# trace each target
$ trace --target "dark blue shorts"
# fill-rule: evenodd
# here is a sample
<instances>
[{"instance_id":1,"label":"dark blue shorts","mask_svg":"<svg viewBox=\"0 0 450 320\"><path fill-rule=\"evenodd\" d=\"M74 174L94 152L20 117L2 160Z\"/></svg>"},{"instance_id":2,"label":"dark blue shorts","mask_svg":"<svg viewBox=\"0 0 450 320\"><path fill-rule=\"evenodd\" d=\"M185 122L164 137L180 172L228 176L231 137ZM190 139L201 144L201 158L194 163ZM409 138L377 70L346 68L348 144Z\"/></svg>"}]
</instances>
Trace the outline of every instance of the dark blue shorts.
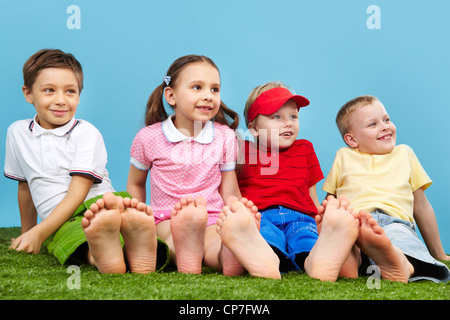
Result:
<instances>
[{"instance_id":1,"label":"dark blue shorts","mask_svg":"<svg viewBox=\"0 0 450 320\"><path fill-rule=\"evenodd\" d=\"M303 213L280 206L277 206L261 211L261 234L264 238L277 254L280 259L280 271L285 272L296 270L302 270L304 261L313 247L317 240L318 236L317 226L315 220L310 216Z\"/></svg>"}]
</instances>

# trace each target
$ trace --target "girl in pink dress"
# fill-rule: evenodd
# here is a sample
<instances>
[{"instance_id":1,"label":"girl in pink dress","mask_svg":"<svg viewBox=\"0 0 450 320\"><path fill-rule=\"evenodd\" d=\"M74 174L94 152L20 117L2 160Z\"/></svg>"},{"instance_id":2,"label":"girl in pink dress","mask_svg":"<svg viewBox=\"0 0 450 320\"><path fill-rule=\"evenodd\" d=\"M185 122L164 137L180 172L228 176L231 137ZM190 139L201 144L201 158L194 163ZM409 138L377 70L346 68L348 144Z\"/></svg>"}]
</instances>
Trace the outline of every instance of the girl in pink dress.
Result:
<instances>
[{"instance_id":1,"label":"girl in pink dress","mask_svg":"<svg viewBox=\"0 0 450 320\"><path fill-rule=\"evenodd\" d=\"M277 266L277 258L259 233L258 227L260 218L252 202L241 198L235 170L237 154L237 142L234 130L238 125L238 115L224 104L220 98L220 77L218 69L212 60L204 56L188 55L177 59L165 74L163 83L154 90L148 101L146 111L146 126L136 135L131 148L131 162L127 186L127 191L142 202L146 199L146 181L150 171L151 203L154 214L158 236L167 243L179 272L201 274L202 264L221 270L227 275L241 274L246 268L251 274L267 277L279 277ZM167 115L163 101L163 97L174 111L172 116ZM224 208L224 199L227 199L228 206ZM233 226L239 224L239 230Z\"/></svg>"}]
</instances>

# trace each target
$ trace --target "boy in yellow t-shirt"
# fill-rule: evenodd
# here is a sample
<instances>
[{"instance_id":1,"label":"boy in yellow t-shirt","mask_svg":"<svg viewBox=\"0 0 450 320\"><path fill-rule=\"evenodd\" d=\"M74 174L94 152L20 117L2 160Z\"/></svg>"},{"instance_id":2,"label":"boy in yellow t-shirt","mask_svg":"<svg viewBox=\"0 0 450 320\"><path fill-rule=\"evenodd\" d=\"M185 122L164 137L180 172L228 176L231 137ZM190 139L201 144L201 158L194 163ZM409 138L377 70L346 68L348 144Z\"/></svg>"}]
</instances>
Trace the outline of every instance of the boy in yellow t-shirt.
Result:
<instances>
[{"instance_id":1,"label":"boy in yellow t-shirt","mask_svg":"<svg viewBox=\"0 0 450 320\"><path fill-rule=\"evenodd\" d=\"M445 254L439 235L435 214L424 193L432 183L411 148L405 145L396 145L396 127L390 120L385 108L378 99L372 96L360 96L346 103L337 114L336 121L339 130L347 146L338 150L333 165L322 188L330 195L347 197L360 220L360 236L356 243L363 253L370 257L380 268L382 277L387 270L386 260L395 259L402 262L402 272L410 281L427 279L438 282L445 282L449 280L449 269L436 259L449 261L450 257ZM367 244L375 239L392 250L393 255L381 257L380 253L387 250L375 250L373 244ZM416 222L420 230L428 250L417 236L415 229Z\"/></svg>"}]
</instances>

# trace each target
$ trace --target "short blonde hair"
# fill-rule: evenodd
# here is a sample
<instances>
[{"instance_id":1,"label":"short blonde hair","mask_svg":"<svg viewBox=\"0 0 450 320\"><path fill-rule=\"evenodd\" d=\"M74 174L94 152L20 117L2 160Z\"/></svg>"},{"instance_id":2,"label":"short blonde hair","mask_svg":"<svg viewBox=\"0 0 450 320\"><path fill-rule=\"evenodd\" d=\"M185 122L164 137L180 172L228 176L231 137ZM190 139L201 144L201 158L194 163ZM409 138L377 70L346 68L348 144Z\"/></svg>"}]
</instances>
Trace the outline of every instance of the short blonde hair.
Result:
<instances>
[{"instance_id":1,"label":"short blonde hair","mask_svg":"<svg viewBox=\"0 0 450 320\"><path fill-rule=\"evenodd\" d=\"M265 84L255 87L250 93L245 105L244 112L244 116L247 128L249 124L248 119L248 114L250 107L258 97L260 95L264 92L271 89L279 87L288 88L284 84L278 81L272 81Z\"/></svg>"},{"instance_id":2,"label":"short blonde hair","mask_svg":"<svg viewBox=\"0 0 450 320\"><path fill-rule=\"evenodd\" d=\"M337 126L342 138L349 132L350 128L349 120L352 113L359 108L366 106L373 103L379 99L370 95L364 95L355 98L349 101L342 106L338 112L336 118L336 122Z\"/></svg>"}]
</instances>

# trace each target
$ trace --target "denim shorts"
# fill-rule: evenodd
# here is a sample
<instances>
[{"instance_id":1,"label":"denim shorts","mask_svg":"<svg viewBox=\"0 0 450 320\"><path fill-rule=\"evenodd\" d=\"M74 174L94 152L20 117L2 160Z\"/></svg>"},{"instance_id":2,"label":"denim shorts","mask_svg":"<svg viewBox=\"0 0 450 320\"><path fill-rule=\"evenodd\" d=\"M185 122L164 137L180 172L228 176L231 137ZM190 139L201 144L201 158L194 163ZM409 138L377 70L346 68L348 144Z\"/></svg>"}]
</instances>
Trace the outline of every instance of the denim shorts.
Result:
<instances>
[{"instance_id":1,"label":"denim shorts","mask_svg":"<svg viewBox=\"0 0 450 320\"><path fill-rule=\"evenodd\" d=\"M310 216L303 213L280 206L277 206L261 211L261 226L260 230L261 234L267 242L274 250L280 259L280 271L283 272L302 270L304 261L313 247L317 240L318 236L317 226L315 220Z\"/></svg>"},{"instance_id":2,"label":"denim shorts","mask_svg":"<svg viewBox=\"0 0 450 320\"><path fill-rule=\"evenodd\" d=\"M376 210L370 214L383 229L393 245L400 248L413 266L415 271L409 281L426 280L430 280L436 282L445 282L450 280L449 276L450 272L446 265L438 261L433 258L424 244L419 238L416 232L415 223L392 217L380 210Z\"/></svg>"}]
</instances>

